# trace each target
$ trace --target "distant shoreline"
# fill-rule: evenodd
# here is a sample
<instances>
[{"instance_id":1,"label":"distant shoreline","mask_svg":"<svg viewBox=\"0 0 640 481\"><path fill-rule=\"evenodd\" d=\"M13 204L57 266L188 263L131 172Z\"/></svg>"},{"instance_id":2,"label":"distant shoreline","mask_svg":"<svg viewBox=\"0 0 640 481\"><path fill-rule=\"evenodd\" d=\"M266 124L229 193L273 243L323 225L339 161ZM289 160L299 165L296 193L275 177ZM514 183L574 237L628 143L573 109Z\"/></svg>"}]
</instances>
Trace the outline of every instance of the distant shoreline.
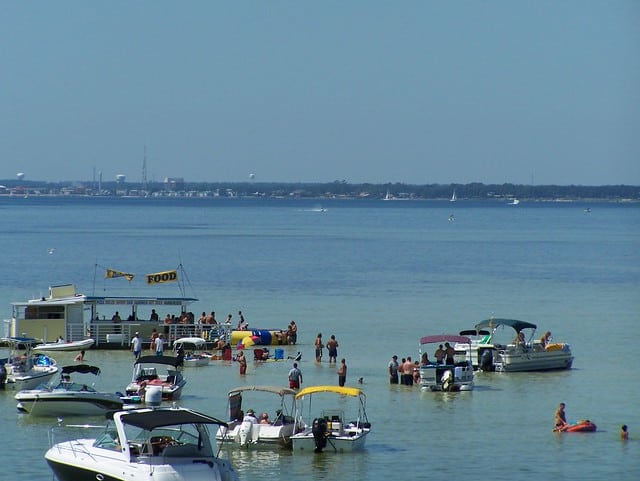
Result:
<instances>
[{"instance_id":1,"label":"distant shoreline","mask_svg":"<svg viewBox=\"0 0 640 481\"><path fill-rule=\"evenodd\" d=\"M390 201L413 200L442 200L454 203L469 200L487 200L512 201L517 205L520 201L555 202L586 201L630 202L640 201L640 186L626 185L604 185L600 186L488 184L475 183L467 184L437 184L421 185L399 184L349 184L344 181L328 183L191 183L171 178L171 181L142 184L130 182L65 182L51 183L21 180L0 180L0 197L82 197L151 198L194 198L215 199L228 198L319 199L386 200Z\"/></svg>"}]
</instances>

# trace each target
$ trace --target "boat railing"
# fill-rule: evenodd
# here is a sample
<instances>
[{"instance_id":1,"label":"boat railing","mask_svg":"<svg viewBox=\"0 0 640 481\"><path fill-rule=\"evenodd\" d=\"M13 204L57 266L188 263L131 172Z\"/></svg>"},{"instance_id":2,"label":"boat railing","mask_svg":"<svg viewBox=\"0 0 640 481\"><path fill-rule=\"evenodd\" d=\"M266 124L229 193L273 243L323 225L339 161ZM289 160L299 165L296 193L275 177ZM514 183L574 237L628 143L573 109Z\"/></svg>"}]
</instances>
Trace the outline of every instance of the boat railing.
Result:
<instances>
[{"instance_id":1,"label":"boat railing","mask_svg":"<svg viewBox=\"0 0 640 481\"><path fill-rule=\"evenodd\" d=\"M85 330L84 326L82 324L72 323L68 323L66 330L66 341L73 342L83 340L87 338L89 334Z\"/></svg>"},{"instance_id":2,"label":"boat railing","mask_svg":"<svg viewBox=\"0 0 640 481\"><path fill-rule=\"evenodd\" d=\"M85 454L95 459L91 452L87 449L85 445L79 442L74 442L78 437L78 432L85 432L90 429L92 433L99 431L104 431L105 426L89 425L60 425L50 428L48 433L49 447L55 447L59 452L66 451L71 451L75 457L81 454ZM87 438L88 436L84 435L80 438Z\"/></svg>"},{"instance_id":3,"label":"boat railing","mask_svg":"<svg viewBox=\"0 0 640 481\"><path fill-rule=\"evenodd\" d=\"M216 328L208 325L190 324L166 324L147 321L125 321L118 323L100 320L91 322L87 335L95 340L95 347L111 347L128 348L134 335L138 332L144 344L150 342L151 334L153 329L163 334L165 341L165 350L173 344L175 340L186 337L201 337L205 341L212 341L217 338L229 339L231 334L221 327Z\"/></svg>"}]
</instances>

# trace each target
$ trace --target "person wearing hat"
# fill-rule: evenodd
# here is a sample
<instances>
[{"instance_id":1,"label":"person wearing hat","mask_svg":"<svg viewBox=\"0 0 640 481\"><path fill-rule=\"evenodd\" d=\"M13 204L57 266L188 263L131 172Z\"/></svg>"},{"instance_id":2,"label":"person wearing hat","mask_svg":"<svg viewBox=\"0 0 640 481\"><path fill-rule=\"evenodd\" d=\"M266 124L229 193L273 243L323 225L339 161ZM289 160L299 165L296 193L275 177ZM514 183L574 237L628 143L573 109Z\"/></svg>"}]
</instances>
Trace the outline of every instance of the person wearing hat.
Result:
<instances>
[{"instance_id":1,"label":"person wearing hat","mask_svg":"<svg viewBox=\"0 0 640 481\"><path fill-rule=\"evenodd\" d=\"M131 341L131 350L136 360L140 358L141 352L141 341L139 337L139 333L135 331L135 334Z\"/></svg>"},{"instance_id":2,"label":"person wearing hat","mask_svg":"<svg viewBox=\"0 0 640 481\"><path fill-rule=\"evenodd\" d=\"M258 424L258 420L253 409L249 409L243 419L243 422L250 422L254 424Z\"/></svg>"}]
</instances>

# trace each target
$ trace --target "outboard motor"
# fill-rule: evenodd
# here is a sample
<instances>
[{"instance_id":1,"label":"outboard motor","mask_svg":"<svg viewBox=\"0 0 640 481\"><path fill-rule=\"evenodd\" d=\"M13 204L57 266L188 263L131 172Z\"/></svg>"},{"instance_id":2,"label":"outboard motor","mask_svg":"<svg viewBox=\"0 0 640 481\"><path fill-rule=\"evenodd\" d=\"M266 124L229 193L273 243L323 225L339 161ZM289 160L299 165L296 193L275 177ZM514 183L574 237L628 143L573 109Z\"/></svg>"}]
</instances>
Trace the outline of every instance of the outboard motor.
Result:
<instances>
[{"instance_id":1,"label":"outboard motor","mask_svg":"<svg viewBox=\"0 0 640 481\"><path fill-rule=\"evenodd\" d=\"M453 385L454 378L451 370L447 369L443 374L440 380L441 380L443 391L450 391Z\"/></svg>"},{"instance_id":2,"label":"outboard motor","mask_svg":"<svg viewBox=\"0 0 640 481\"><path fill-rule=\"evenodd\" d=\"M253 422L248 420L242 422L238 431L238 441L241 446L247 446L249 442L250 442L252 438L252 434Z\"/></svg>"},{"instance_id":3,"label":"outboard motor","mask_svg":"<svg viewBox=\"0 0 640 481\"><path fill-rule=\"evenodd\" d=\"M326 437L327 429L327 421L323 418L317 418L313 420L312 429L312 433L314 438L315 446L315 452L320 453L326 447L327 441Z\"/></svg>"},{"instance_id":4,"label":"outboard motor","mask_svg":"<svg viewBox=\"0 0 640 481\"><path fill-rule=\"evenodd\" d=\"M480 358L480 369L483 371L493 371L493 355L491 349L486 349L481 352Z\"/></svg>"},{"instance_id":5,"label":"outboard motor","mask_svg":"<svg viewBox=\"0 0 640 481\"><path fill-rule=\"evenodd\" d=\"M144 401L146 405L153 406L160 406L162 399L162 387L158 386L146 386L144 396Z\"/></svg>"}]
</instances>

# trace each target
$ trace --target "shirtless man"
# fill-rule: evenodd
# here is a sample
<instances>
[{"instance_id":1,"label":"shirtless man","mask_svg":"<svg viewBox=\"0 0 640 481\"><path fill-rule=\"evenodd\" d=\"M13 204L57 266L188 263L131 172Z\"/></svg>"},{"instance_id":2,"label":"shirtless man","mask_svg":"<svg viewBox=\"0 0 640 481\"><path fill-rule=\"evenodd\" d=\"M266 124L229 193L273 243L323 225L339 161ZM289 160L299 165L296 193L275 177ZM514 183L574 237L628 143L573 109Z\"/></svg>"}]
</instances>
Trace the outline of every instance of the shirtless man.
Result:
<instances>
[{"instance_id":1,"label":"shirtless man","mask_svg":"<svg viewBox=\"0 0 640 481\"><path fill-rule=\"evenodd\" d=\"M339 345L335 337L335 335L331 335L329 340L326 345L326 346L328 350L329 360L330 364L331 362L336 363L337 361L337 349Z\"/></svg>"},{"instance_id":2,"label":"shirtless man","mask_svg":"<svg viewBox=\"0 0 640 481\"><path fill-rule=\"evenodd\" d=\"M435 350L434 356L436 360L437 364L443 364L445 356L445 352L441 343L436 351Z\"/></svg>"},{"instance_id":3,"label":"shirtless man","mask_svg":"<svg viewBox=\"0 0 640 481\"><path fill-rule=\"evenodd\" d=\"M446 365L455 364L454 355L455 355L455 351L453 347L447 342L446 344L445 342L445 361Z\"/></svg>"},{"instance_id":4,"label":"shirtless man","mask_svg":"<svg viewBox=\"0 0 640 481\"><path fill-rule=\"evenodd\" d=\"M555 412L555 418L554 431L563 431L568 424L566 420L565 407L565 403L561 402Z\"/></svg>"}]
</instances>

